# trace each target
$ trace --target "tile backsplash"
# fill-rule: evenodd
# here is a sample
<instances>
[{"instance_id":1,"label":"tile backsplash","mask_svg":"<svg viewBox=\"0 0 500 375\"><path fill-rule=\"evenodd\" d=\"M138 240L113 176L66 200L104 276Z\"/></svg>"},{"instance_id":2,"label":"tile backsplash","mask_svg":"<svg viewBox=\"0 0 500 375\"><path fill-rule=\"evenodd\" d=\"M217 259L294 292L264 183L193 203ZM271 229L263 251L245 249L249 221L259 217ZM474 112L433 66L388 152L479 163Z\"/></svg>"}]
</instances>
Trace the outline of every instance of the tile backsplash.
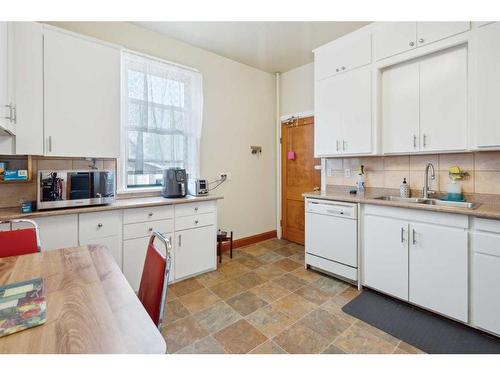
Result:
<instances>
[{"instance_id":1,"label":"tile backsplash","mask_svg":"<svg viewBox=\"0 0 500 375\"><path fill-rule=\"evenodd\" d=\"M66 169L90 169L91 162L83 158L60 158L38 157L33 157L33 181L26 183L20 183L0 184L0 208L15 207L19 206L21 200L36 200L36 178L38 170L53 169L65 170ZM112 170L116 171L116 159L96 159L96 168L101 169ZM0 157L0 160L9 159L10 156Z\"/></svg>"},{"instance_id":2,"label":"tile backsplash","mask_svg":"<svg viewBox=\"0 0 500 375\"><path fill-rule=\"evenodd\" d=\"M468 172L469 176L461 182L463 193L500 194L500 151L490 152L460 153L446 154L360 157L342 158L332 158L326 160L327 176L327 185L346 185L355 186L358 165L363 164L366 170L366 187L398 188L405 177L412 190L421 190L424 183L424 172L428 161L434 165L436 172L436 179L430 182L431 189L438 191L446 191L449 182L448 169L452 166L458 166L463 171ZM345 177L345 169L351 169L351 177Z\"/></svg>"}]
</instances>

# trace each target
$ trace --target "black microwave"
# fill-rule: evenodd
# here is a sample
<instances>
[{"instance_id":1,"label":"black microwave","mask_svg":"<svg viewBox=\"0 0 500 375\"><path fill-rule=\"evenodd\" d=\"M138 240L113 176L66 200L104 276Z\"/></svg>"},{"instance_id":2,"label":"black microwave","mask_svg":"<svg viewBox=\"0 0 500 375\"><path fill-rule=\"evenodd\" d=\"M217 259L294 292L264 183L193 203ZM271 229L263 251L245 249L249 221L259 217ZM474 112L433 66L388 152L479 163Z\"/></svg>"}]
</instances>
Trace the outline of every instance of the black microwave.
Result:
<instances>
[{"instance_id":1,"label":"black microwave","mask_svg":"<svg viewBox=\"0 0 500 375\"><path fill-rule=\"evenodd\" d=\"M115 201L115 172L106 170L44 170L38 172L37 209L50 209L68 207L98 205L108 204Z\"/></svg>"}]
</instances>

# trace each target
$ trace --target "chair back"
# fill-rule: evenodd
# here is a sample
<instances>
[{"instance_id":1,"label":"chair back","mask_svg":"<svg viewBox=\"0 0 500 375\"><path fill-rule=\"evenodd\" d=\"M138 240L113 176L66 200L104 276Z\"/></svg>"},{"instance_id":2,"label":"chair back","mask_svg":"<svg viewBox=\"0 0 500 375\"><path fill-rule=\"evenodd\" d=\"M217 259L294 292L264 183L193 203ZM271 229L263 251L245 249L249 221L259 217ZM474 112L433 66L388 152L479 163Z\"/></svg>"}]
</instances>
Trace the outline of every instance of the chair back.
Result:
<instances>
[{"instance_id":1,"label":"chair back","mask_svg":"<svg viewBox=\"0 0 500 375\"><path fill-rule=\"evenodd\" d=\"M170 240L166 239L160 232L153 232L149 241L147 250L139 289L138 293L138 297L153 321L157 326L161 330L162 321L168 286L168 280L170 271L171 259L170 253L171 249L171 245ZM165 247L165 256L157 249L154 242L157 238Z\"/></svg>"},{"instance_id":2,"label":"chair back","mask_svg":"<svg viewBox=\"0 0 500 375\"><path fill-rule=\"evenodd\" d=\"M10 224L10 230L0 232L0 257L4 257L24 255L39 252L41 251L41 246L38 226L33 220L20 219L15 220L5 221L0 221L0 224ZM22 224L26 224L30 227L21 229L13 229L13 225L18 223Z\"/></svg>"}]
</instances>

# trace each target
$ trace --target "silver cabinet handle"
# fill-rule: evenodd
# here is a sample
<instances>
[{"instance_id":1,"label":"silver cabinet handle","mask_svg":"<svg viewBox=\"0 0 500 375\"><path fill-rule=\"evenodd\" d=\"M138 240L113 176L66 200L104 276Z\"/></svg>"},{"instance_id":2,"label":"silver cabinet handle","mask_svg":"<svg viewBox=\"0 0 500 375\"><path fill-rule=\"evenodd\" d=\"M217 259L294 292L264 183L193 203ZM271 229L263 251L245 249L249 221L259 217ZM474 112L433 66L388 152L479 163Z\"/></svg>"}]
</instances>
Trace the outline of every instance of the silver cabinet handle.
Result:
<instances>
[{"instance_id":1,"label":"silver cabinet handle","mask_svg":"<svg viewBox=\"0 0 500 375\"><path fill-rule=\"evenodd\" d=\"M413 47L415 43L412 41L410 43L409 41L409 46Z\"/></svg>"},{"instance_id":2,"label":"silver cabinet handle","mask_svg":"<svg viewBox=\"0 0 500 375\"><path fill-rule=\"evenodd\" d=\"M148 217L152 217L153 215L152 211L151 213L150 211L148 214Z\"/></svg>"},{"instance_id":3,"label":"silver cabinet handle","mask_svg":"<svg viewBox=\"0 0 500 375\"><path fill-rule=\"evenodd\" d=\"M179 234L178 239L178 246L180 247L182 243L181 236L181 234Z\"/></svg>"},{"instance_id":4,"label":"silver cabinet handle","mask_svg":"<svg viewBox=\"0 0 500 375\"><path fill-rule=\"evenodd\" d=\"M345 70L346 68L347 67L343 66L342 65L341 70Z\"/></svg>"},{"instance_id":5,"label":"silver cabinet handle","mask_svg":"<svg viewBox=\"0 0 500 375\"><path fill-rule=\"evenodd\" d=\"M336 68L336 72L339 72L340 71L339 68Z\"/></svg>"},{"instance_id":6,"label":"silver cabinet handle","mask_svg":"<svg viewBox=\"0 0 500 375\"><path fill-rule=\"evenodd\" d=\"M198 211L198 207L195 207L194 210L197 211Z\"/></svg>"},{"instance_id":7,"label":"silver cabinet handle","mask_svg":"<svg viewBox=\"0 0 500 375\"><path fill-rule=\"evenodd\" d=\"M339 152L339 140L336 140L336 151Z\"/></svg>"},{"instance_id":8,"label":"silver cabinet handle","mask_svg":"<svg viewBox=\"0 0 500 375\"><path fill-rule=\"evenodd\" d=\"M197 220L195 220L195 224L198 224L200 222Z\"/></svg>"},{"instance_id":9,"label":"silver cabinet handle","mask_svg":"<svg viewBox=\"0 0 500 375\"><path fill-rule=\"evenodd\" d=\"M412 244L415 245L416 243L416 237L417 233L416 233L415 229L412 229Z\"/></svg>"},{"instance_id":10,"label":"silver cabinet handle","mask_svg":"<svg viewBox=\"0 0 500 375\"><path fill-rule=\"evenodd\" d=\"M149 229L148 227L148 232L152 232L153 230L153 229L151 226Z\"/></svg>"},{"instance_id":11,"label":"silver cabinet handle","mask_svg":"<svg viewBox=\"0 0 500 375\"><path fill-rule=\"evenodd\" d=\"M417 136L415 135L413 135L413 147L416 148L417 148Z\"/></svg>"},{"instance_id":12,"label":"silver cabinet handle","mask_svg":"<svg viewBox=\"0 0 500 375\"><path fill-rule=\"evenodd\" d=\"M418 43L423 43L426 41L422 38L421 37L418 41L420 42Z\"/></svg>"},{"instance_id":13,"label":"silver cabinet handle","mask_svg":"<svg viewBox=\"0 0 500 375\"><path fill-rule=\"evenodd\" d=\"M404 227L401 227L401 243L404 243L405 241L404 234L405 230Z\"/></svg>"},{"instance_id":14,"label":"silver cabinet handle","mask_svg":"<svg viewBox=\"0 0 500 375\"><path fill-rule=\"evenodd\" d=\"M347 142L344 140L342 140L342 143L343 151L346 151L347 147L346 146Z\"/></svg>"},{"instance_id":15,"label":"silver cabinet handle","mask_svg":"<svg viewBox=\"0 0 500 375\"><path fill-rule=\"evenodd\" d=\"M103 226L103 224L102 223L98 223L97 226L98 228L102 228Z\"/></svg>"},{"instance_id":16,"label":"silver cabinet handle","mask_svg":"<svg viewBox=\"0 0 500 375\"><path fill-rule=\"evenodd\" d=\"M11 106L12 112L11 118L12 117L11 121L15 124L17 123L17 109L15 105L13 106Z\"/></svg>"},{"instance_id":17,"label":"silver cabinet handle","mask_svg":"<svg viewBox=\"0 0 500 375\"><path fill-rule=\"evenodd\" d=\"M9 108L9 115L4 117L6 119L10 121L8 122L12 122L13 113L12 110L12 105L8 104L10 105L3 105L7 108Z\"/></svg>"},{"instance_id":18,"label":"silver cabinet handle","mask_svg":"<svg viewBox=\"0 0 500 375\"><path fill-rule=\"evenodd\" d=\"M52 152L52 138L50 135L48 138L48 144L49 152Z\"/></svg>"},{"instance_id":19,"label":"silver cabinet handle","mask_svg":"<svg viewBox=\"0 0 500 375\"><path fill-rule=\"evenodd\" d=\"M425 134L423 134L423 147L425 148L427 145L427 135Z\"/></svg>"}]
</instances>

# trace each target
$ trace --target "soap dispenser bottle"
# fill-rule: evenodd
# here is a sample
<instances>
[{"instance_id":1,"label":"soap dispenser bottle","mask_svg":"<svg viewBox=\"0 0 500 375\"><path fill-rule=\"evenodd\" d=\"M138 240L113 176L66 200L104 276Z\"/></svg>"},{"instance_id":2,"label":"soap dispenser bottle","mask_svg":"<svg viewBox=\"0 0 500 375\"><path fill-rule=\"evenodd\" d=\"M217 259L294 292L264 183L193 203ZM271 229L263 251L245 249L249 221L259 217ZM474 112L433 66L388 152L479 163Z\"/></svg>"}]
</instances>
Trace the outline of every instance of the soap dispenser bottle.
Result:
<instances>
[{"instance_id":1,"label":"soap dispenser bottle","mask_svg":"<svg viewBox=\"0 0 500 375\"><path fill-rule=\"evenodd\" d=\"M409 198L410 196L410 189L409 185L406 180L406 178L404 178L402 183L400 186L400 197L403 198Z\"/></svg>"}]
</instances>

